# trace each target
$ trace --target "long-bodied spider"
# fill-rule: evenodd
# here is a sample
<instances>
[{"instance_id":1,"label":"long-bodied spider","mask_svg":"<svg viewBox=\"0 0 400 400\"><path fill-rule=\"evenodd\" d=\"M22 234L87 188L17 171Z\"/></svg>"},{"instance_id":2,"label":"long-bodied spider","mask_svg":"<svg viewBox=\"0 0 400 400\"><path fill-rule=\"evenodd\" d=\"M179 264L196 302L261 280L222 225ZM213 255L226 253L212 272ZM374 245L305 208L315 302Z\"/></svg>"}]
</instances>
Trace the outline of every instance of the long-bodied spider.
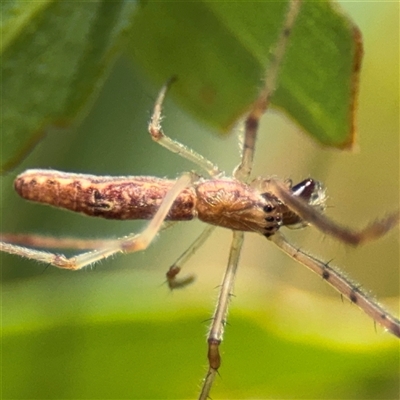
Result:
<instances>
[{"instance_id":1,"label":"long-bodied spider","mask_svg":"<svg viewBox=\"0 0 400 400\"><path fill-rule=\"evenodd\" d=\"M355 245L378 238L398 224L399 214L394 213L358 232L351 231L331 221L322 214L325 204L323 185L311 179L307 179L294 186L287 182L271 178L250 180L252 163L259 119L266 110L275 86L277 76L291 28L296 18L298 2L294 1L275 51L275 61L268 70L265 87L246 119L245 137L241 163L231 178L224 178L217 167L199 155L167 137L162 133L160 124L162 103L166 92L165 86L157 100L149 129L153 139L169 149L191 160L209 174L210 180L185 173L176 182L147 177L100 177L64 173L48 170L29 170L19 176L15 184L17 190L24 198L107 218L135 218L152 219L149 225L141 235L134 234L118 240L96 243L99 249L70 258L61 255L32 250L14 244L2 243L1 250L67 269L79 269L118 252L132 252L145 248L159 231L164 220L185 220L197 217L207 223L232 229L234 233L229 262L225 275L208 339L209 369L199 398L207 398L220 363L219 346L221 342L229 300L232 290L243 237L243 231L254 231L260 233L273 242L291 257L310 268L339 291L346 298L355 303L377 322L396 336L400 336L399 321L384 310L378 304L329 265L320 261L289 244L280 232L281 226L314 225L322 231L346 243ZM191 280L180 280L176 276L183 263L207 238L213 228L208 227L168 272L167 277L171 288L184 285ZM33 244L40 245L40 237L33 238Z\"/></svg>"}]
</instances>

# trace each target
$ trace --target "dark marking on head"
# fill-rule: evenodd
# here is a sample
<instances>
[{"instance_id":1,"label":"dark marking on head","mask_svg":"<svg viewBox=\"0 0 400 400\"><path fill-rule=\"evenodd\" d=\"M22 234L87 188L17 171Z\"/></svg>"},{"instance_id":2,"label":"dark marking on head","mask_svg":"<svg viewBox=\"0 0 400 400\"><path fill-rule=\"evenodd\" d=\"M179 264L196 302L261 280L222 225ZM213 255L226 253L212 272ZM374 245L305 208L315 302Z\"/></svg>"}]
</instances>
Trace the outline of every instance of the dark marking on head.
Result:
<instances>
[{"instance_id":1,"label":"dark marking on head","mask_svg":"<svg viewBox=\"0 0 400 400\"><path fill-rule=\"evenodd\" d=\"M275 218L271 216L267 217L264 219L268 222L274 222L275 220Z\"/></svg>"},{"instance_id":2,"label":"dark marking on head","mask_svg":"<svg viewBox=\"0 0 400 400\"><path fill-rule=\"evenodd\" d=\"M265 206L264 205L263 210L264 212L269 213L271 212L276 208L274 207L270 204L269 204Z\"/></svg>"}]
</instances>

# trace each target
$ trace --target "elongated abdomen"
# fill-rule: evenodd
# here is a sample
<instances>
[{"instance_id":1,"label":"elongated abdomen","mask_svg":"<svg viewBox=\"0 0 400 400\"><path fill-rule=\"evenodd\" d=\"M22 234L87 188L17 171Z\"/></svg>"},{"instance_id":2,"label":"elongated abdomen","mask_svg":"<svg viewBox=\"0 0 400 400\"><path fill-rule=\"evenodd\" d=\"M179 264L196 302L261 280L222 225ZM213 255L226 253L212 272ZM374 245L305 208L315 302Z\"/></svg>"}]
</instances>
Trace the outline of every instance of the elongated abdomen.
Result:
<instances>
[{"instance_id":1,"label":"elongated abdomen","mask_svg":"<svg viewBox=\"0 0 400 400\"><path fill-rule=\"evenodd\" d=\"M91 175L67 173L51 170L27 170L16 178L14 185L19 195L25 199L62 208L92 216L97 216L109 219L151 219L158 209L164 197L174 184L175 181L150 177L138 177L134 176L122 177L97 176ZM178 196L166 219L171 220L192 220L195 216L195 196L193 188L188 188Z\"/></svg>"}]
</instances>

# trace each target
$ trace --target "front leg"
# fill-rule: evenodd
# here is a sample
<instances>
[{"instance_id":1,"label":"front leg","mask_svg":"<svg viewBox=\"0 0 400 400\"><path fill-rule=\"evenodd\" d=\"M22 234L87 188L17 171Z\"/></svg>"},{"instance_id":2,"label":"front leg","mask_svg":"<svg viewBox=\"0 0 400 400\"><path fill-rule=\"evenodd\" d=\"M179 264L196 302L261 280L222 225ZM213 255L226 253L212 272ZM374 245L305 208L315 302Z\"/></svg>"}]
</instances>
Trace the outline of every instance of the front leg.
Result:
<instances>
[{"instance_id":1,"label":"front leg","mask_svg":"<svg viewBox=\"0 0 400 400\"><path fill-rule=\"evenodd\" d=\"M287 207L293 211L306 222L311 224L324 233L334 237L343 242L355 246L362 244L369 241L376 240L391 230L399 224L400 216L400 211L395 212L380 220L377 220L371 223L364 228L358 231L352 230L333 221L323 214L316 208L309 204L300 197L295 195L283 182L275 179L269 179L265 183L269 191L284 203Z\"/></svg>"}]
</instances>

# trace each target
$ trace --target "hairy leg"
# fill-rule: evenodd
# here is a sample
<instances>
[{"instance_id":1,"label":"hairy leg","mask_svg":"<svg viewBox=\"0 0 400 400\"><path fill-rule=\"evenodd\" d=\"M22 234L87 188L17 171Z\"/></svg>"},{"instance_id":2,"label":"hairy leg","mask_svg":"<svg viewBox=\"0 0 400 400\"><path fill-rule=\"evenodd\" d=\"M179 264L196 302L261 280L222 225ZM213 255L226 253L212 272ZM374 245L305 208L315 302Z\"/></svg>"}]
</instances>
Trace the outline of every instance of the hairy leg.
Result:
<instances>
[{"instance_id":1,"label":"hairy leg","mask_svg":"<svg viewBox=\"0 0 400 400\"><path fill-rule=\"evenodd\" d=\"M170 151L179 155L182 157L187 159L207 172L212 177L218 176L222 173L217 166L198 153L179 142L170 138L164 134L161 126L162 114L161 116L162 109L162 105L164 101L166 93L169 87L175 79L173 78L168 81L161 90L156 100L152 116L148 128L148 130L153 140Z\"/></svg>"},{"instance_id":2,"label":"hairy leg","mask_svg":"<svg viewBox=\"0 0 400 400\"><path fill-rule=\"evenodd\" d=\"M291 190L281 181L274 179L270 179L267 184L268 190L280 199L291 209L305 221L315 226L324 233L334 237L343 242L355 246L362 244L369 241L376 240L388 232L399 224L400 216L400 211L395 212L380 220L374 221L359 231L355 231L340 225L331 220L326 216L313 207L308 204L298 196L294 196Z\"/></svg>"},{"instance_id":3,"label":"hairy leg","mask_svg":"<svg viewBox=\"0 0 400 400\"><path fill-rule=\"evenodd\" d=\"M208 335L208 353L209 367L205 378L202 385L202 389L199 398L201 400L205 400L209 398L209 393L211 389L212 385L221 363L221 359L219 351L219 346L222 341L227 315L230 297L233 292L234 283L244 236L244 233L240 231L234 231L233 236L228 264L219 292L216 309L213 316L211 326Z\"/></svg>"},{"instance_id":4,"label":"hairy leg","mask_svg":"<svg viewBox=\"0 0 400 400\"><path fill-rule=\"evenodd\" d=\"M182 191L192 183L193 179L193 174L183 174L176 182L163 200L157 212L142 233L138 234L132 234L116 240L103 242L103 246L93 251L83 253L73 257L68 258L61 254L56 254L38 250L31 249L8 243L0 242L0 251L2 251L48 264L64 269L77 270L117 253L124 252L133 252L145 249L150 244L161 228L165 218L175 200Z\"/></svg>"},{"instance_id":5,"label":"hairy leg","mask_svg":"<svg viewBox=\"0 0 400 400\"><path fill-rule=\"evenodd\" d=\"M327 264L296 248L286 240L286 239L279 231L268 239L273 242L284 252L292 258L305 266L320 276L342 295L355 304L368 315L377 323L399 338L400 336L400 321L379 305L375 300L347 278L336 268Z\"/></svg>"},{"instance_id":6,"label":"hairy leg","mask_svg":"<svg viewBox=\"0 0 400 400\"><path fill-rule=\"evenodd\" d=\"M171 290L185 287L193 282L195 278L192 274L185 277L177 279L176 277L180 272L183 266L194 254L205 242L210 236L217 226L208 225L197 238L193 242L181 255L174 263L169 269L166 274L167 280L168 285Z\"/></svg>"},{"instance_id":7,"label":"hairy leg","mask_svg":"<svg viewBox=\"0 0 400 400\"><path fill-rule=\"evenodd\" d=\"M260 119L267 109L271 97L275 90L279 71L286 51L290 36L300 8L301 0L290 0L287 12L284 18L283 26L278 39L276 46L273 51L269 67L267 68L264 87L249 113L245 121L245 134L242 152L241 162L234 172L235 178L245 182L249 181L253 165L256 138ZM215 312L213 317L213 321L208 336L208 355L209 367L205 378L203 381L201 392L199 399L205 400L209 398L209 394L220 364L219 346L222 340L223 332L227 316L229 301L232 292L239 258L243 242L243 232L234 232L229 261L220 290Z\"/></svg>"},{"instance_id":8,"label":"hairy leg","mask_svg":"<svg viewBox=\"0 0 400 400\"><path fill-rule=\"evenodd\" d=\"M276 89L279 74L285 55L289 41L290 36L299 12L301 4L301 0L290 0L289 6L282 29L280 33L268 67L266 71L264 87L259 96L253 105L245 121L245 135L243 145L241 162L234 172L234 176L238 179L247 182L251 174L255 150L255 146L260 119L266 111L270 101Z\"/></svg>"}]
</instances>

